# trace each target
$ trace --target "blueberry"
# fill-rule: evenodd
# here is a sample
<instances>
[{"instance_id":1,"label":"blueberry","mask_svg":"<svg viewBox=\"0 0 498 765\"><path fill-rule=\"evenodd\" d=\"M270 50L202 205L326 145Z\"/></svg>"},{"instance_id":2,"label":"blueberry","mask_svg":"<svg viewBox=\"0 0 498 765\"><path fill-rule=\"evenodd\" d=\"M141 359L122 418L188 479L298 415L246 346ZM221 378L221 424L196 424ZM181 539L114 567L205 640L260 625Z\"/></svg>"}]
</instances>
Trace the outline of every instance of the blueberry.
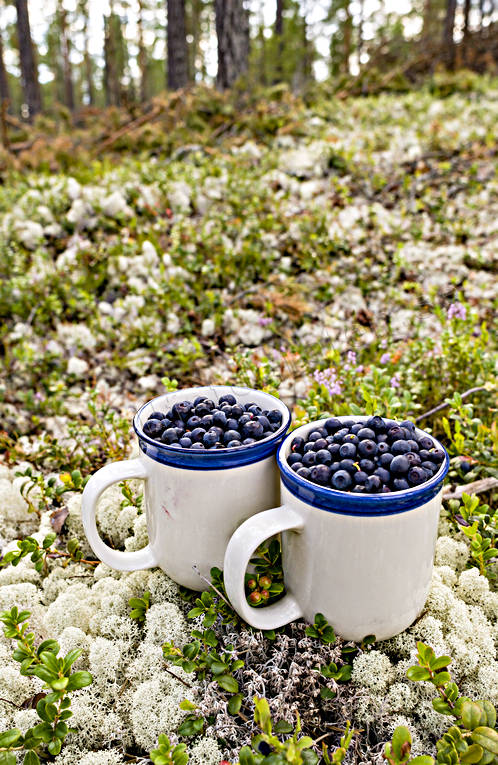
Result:
<instances>
[{"instance_id":1,"label":"blueberry","mask_svg":"<svg viewBox=\"0 0 498 765\"><path fill-rule=\"evenodd\" d=\"M410 447L407 440L397 440L392 443L391 447L391 451L393 455L405 454L410 451Z\"/></svg>"},{"instance_id":2,"label":"blueberry","mask_svg":"<svg viewBox=\"0 0 498 765\"><path fill-rule=\"evenodd\" d=\"M282 413L277 409L273 409L268 412L267 416L270 422L271 423L280 425L282 422Z\"/></svg>"},{"instance_id":3,"label":"blueberry","mask_svg":"<svg viewBox=\"0 0 498 765\"><path fill-rule=\"evenodd\" d=\"M319 464L312 468L310 478L313 482L324 486L328 484L331 476L331 472L329 467L324 464Z\"/></svg>"},{"instance_id":4,"label":"blueberry","mask_svg":"<svg viewBox=\"0 0 498 765\"><path fill-rule=\"evenodd\" d=\"M255 417L251 414L246 413L241 416L238 421L239 427L241 427L245 424L250 421Z\"/></svg>"},{"instance_id":5,"label":"blueberry","mask_svg":"<svg viewBox=\"0 0 498 765\"><path fill-rule=\"evenodd\" d=\"M360 469L369 474L372 473L375 469L375 464L372 460L365 458L364 458L359 461L359 465Z\"/></svg>"},{"instance_id":6,"label":"blueberry","mask_svg":"<svg viewBox=\"0 0 498 765\"><path fill-rule=\"evenodd\" d=\"M226 445L231 441L235 440L239 441L240 435L240 433L236 430L228 430L224 433L223 440L224 444Z\"/></svg>"},{"instance_id":7,"label":"blueberry","mask_svg":"<svg viewBox=\"0 0 498 765\"><path fill-rule=\"evenodd\" d=\"M390 471L392 475L402 475L408 472L410 465L409 461L405 455L395 455L393 459L390 464Z\"/></svg>"},{"instance_id":8,"label":"blueberry","mask_svg":"<svg viewBox=\"0 0 498 765\"><path fill-rule=\"evenodd\" d=\"M401 440L404 439L404 434L402 430L399 425L395 425L389 429L387 434L390 442L392 443L397 440Z\"/></svg>"},{"instance_id":9,"label":"blueberry","mask_svg":"<svg viewBox=\"0 0 498 765\"><path fill-rule=\"evenodd\" d=\"M382 483L385 484L389 483L390 479L390 472L384 468L380 467L379 467L374 471L374 475L379 477Z\"/></svg>"},{"instance_id":10,"label":"blueberry","mask_svg":"<svg viewBox=\"0 0 498 765\"><path fill-rule=\"evenodd\" d=\"M333 474L331 481L333 486L337 489L341 490L345 490L349 488L352 484L352 479L348 472L344 470L339 470Z\"/></svg>"},{"instance_id":11,"label":"blueberry","mask_svg":"<svg viewBox=\"0 0 498 765\"><path fill-rule=\"evenodd\" d=\"M197 397L196 397L193 403L194 408L195 407L201 403L207 400L207 397L202 395Z\"/></svg>"},{"instance_id":12,"label":"blueberry","mask_svg":"<svg viewBox=\"0 0 498 765\"><path fill-rule=\"evenodd\" d=\"M211 414L206 414L201 417L200 423L200 427L204 428L205 430L209 430L214 424L213 415Z\"/></svg>"},{"instance_id":13,"label":"blueberry","mask_svg":"<svg viewBox=\"0 0 498 765\"><path fill-rule=\"evenodd\" d=\"M263 415L257 415L256 420L263 426L263 430L265 431L269 431L271 427L271 424L267 417Z\"/></svg>"},{"instance_id":14,"label":"blueberry","mask_svg":"<svg viewBox=\"0 0 498 765\"><path fill-rule=\"evenodd\" d=\"M430 454L429 450L424 449L420 449L419 451L419 455L422 461L429 461L430 459Z\"/></svg>"},{"instance_id":15,"label":"blueberry","mask_svg":"<svg viewBox=\"0 0 498 765\"><path fill-rule=\"evenodd\" d=\"M325 464L329 465L332 461L332 457L330 453L327 449L321 449L315 452L315 464Z\"/></svg>"},{"instance_id":16,"label":"blueberry","mask_svg":"<svg viewBox=\"0 0 498 765\"><path fill-rule=\"evenodd\" d=\"M192 442L191 438L184 436L186 437L182 437L179 441L180 446L183 448L189 448L191 447L193 442Z\"/></svg>"},{"instance_id":17,"label":"blueberry","mask_svg":"<svg viewBox=\"0 0 498 765\"><path fill-rule=\"evenodd\" d=\"M429 477L433 477L431 476L434 475L438 468L435 464L429 461L423 461L420 466L428 473Z\"/></svg>"},{"instance_id":18,"label":"blueberry","mask_svg":"<svg viewBox=\"0 0 498 765\"><path fill-rule=\"evenodd\" d=\"M234 418L230 417L227 421L227 425L226 426L227 430L238 430L239 424L238 426L238 421Z\"/></svg>"},{"instance_id":19,"label":"blueberry","mask_svg":"<svg viewBox=\"0 0 498 765\"><path fill-rule=\"evenodd\" d=\"M231 418L232 408L232 406L228 404L225 403L218 407L220 412L221 411L224 413L227 418Z\"/></svg>"},{"instance_id":20,"label":"blueberry","mask_svg":"<svg viewBox=\"0 0 498 765\"><path fill-rule=\"evenodd\" d=\"M352 433L349 433L345 435L343 439L343 443L351 443L357 445L359 442L359 437Z\"/></svg>"},{"instance_id":21,"label":"blueberry","mask_svg":"<svg viewBox=\"0 0 498 765\"><path fill-rule=\"evenodd\" d=\"M458 467L460 470L464 475L471 471L472 467L472 466L471 462L467 459L463 458L458 462Z\"/></svg>"},{"instance_id":22,"label":"blueberry","mask_svg":"<svg viewBox=\"0 0 498 765\"><path fill-rule=\"evenodd\" d=\"M191 409L192 411L192 406L191 402L185 401L181 402L178 402L173 405L172 410L176 418L180 419L185 421L190 415Z\"/></svg>"},{"instance_id":23,"label":"blueberry","mask_svg":"<svg viewBox=\"0 0 498 765\"><path fill-rule=\"evenodd\" d=\"M385 442L381 442L377 444L377 452L380 456L381 455L385 453L388 453L390 449L390 446Z\"/></svg>"},{"instance_id":24,"label":"blueberry","mask_svg":"<svg viewBox=\"0 0 498 765\"><path fill-rule=\"evenodd\" d=\"M149 415L147 419L150 420L154 419L161 420L165 418L166 417L165 413L160 412L158 411L154 411Z\"/></svg>"},{"instance_id":25,"label":"blueberry","mask_svg":"<svg viewBox=\"0 0 498 765\"><path fill-rule=\"evenodd\" d=\"M303 466L297 471L297 475L298 475L303 478L309 479L311 471L307 468Z\"/></svg>"},{"instance_id":26,"label":"blueberry","mask_svg":"<svg viewBox=\"0 0 498 765\"><path fill-rule=\"evenodd\" d=\"M213 410L212 417L213 415L213 424L221 428L225 428L227 424L227 418L225 413L220 410Z\"/></svg>"},{"instance_id":27,"label":"blueberry","mask_svg":"<svg viewBox=\"0 0 498 765\"><path fill-rule=\"evenodd\" d=\"M245 437L251 437L257 439L261 438L263 434L264 430L262 425L255 419L247 423L246 422L242 428L242 432Z\"/></svg>"},{"instance_id":28,"label":"blueberry","mask_svg":"<svg viewBox=\"0 0 498 765\"><path fill-rule=\"evenodd\" d=\"M383 467L388 468L390 464L393 459L393 454L389 452L384 452L386 453L381 454L379 458L379 464Z\"/></svg>"},{"instance_id":29,"label":"blueberry","mask_svg":"<svg viewBox=\"0 0 498 765\"><path fill-rule=\"evenodd\" d=\"M238 420L238 419L243 415L244 411L241 405L237 404L236 404L232 406L232 417Z\"/></svg>"},{"instance_id":30,"label":"blueberry","mask_svg":"<svg viewBox=\"0 0 498 765\"><path fill-rule=\"evenodd\" d=\"M400 423L400 426L413 432L415 431L415 424L412 422L407 420Z\"/></svg>"},{"instance_id":31,"label":"blueberry","mask_svg":"<svg viewBox=\"0 0 498 765\"><path fill-rule=\"evenodd\" d=\"M218 440L222 439L224 431L223 430L223 429L215 425L213 425L209 430L216 433L218 438Z\"/></svg>"},{"instance_id":32,"label":"blueberry","mask_svg":"<svg viewBox=\"0 0 498 765\"><path fill-rule=\"evenodd\" d=\"M218 439L218 433L212 430L206 432L204 436L202 441L203 445L207 448L211 448L217 443Z\"/></svg>"},{"instance_id":33,"label":"blueberry","mask_svg":"<svg viewBox=\"0 0 498 765\"><path fill-rule=\"evenodd\" d=\"M355 425L351 426L350 432L354 434L354 435L358 435L358 432L363 428L363 424L361 423L356 423Z\"/></svg>"},{"instance_id":34,"label":"blueberry","mask_svg":"<svg viewBox=\"0 0 498 765\"><path fill-rule=\"evenodd\" d=\"M411 486L416 486L421 484L425 482L428 477L426 471L420 466L416 466L411 468L408 472L408 481Z\"/></svg>"},{"instance_id":35,"label":"blueberry","mask_svg":"<svg viewBox=\"0 0 498 765\"><path fill-rule=\"evenodd\" d=\"M194 449L205 449L205 446L200 442L196 442L194 443L193 443L191 448Z\"/></svg>"},{"instance_id":36,"label":"blueberry","mask_svg":"<svg viewBox=\"0 0 498 765\"><path fill-rule=\"evenodd\" d=\"M313 442L323 438L322 434L317 430L314 430L308 434L308 442Z\"/></svg>"},{"instance_id":37,"label":"blueberry","mask_svg":"<svg viewBox=\"0 0 498 765\"><path fill-rule=\"evenodd\" d=\"M246 410L247 412L251 413L255 416L261 415L262 411L260 407L253 403L249 405Z\"/></svg>"},{"instance_id":38,"label":"blueberry","mask_svg":"<svg viewBox=\"0 0 498 765\"><path fill-rule=\"evenodd\" d=\"M387 443L388 441L388 437L386 433L380 433L376 435L376 441L378 444L383 443Z\"/></svg>"},{"instance_id":39,"label":"blueberry","mask_svg":"<svg viewBox=\"0 0 498 765\"><path fill-rule=\"evenodd\" d=\"M271 423L271 432L273 433L277 432L280 428L282 426L276 423Z\"/></svg>"},{"instance_id":40,"label":"blueberry","mask_svg":"<svg viewBox=\"0 0 498 765\"><path fill-rule=\"evenodd\" d=\"M303 449L304 453L308 452L309 451L315 451L315 449L314 442L306 442L304 445Z\"/></svg>"},{"instance_id":41,"label":"blueberry","mask_svg":"<svg viewBox=\"0 0 498 765\"><path fill-rule=\"evenodd\" d=\"M405 454L405 455L409 462L411 467L420 465L421 463L420 455L414 452L409 452Z\"/></svg>"},{"instance_id":42,"label":"blueberry","mask_svg":"<svg viewBox=\"0 0 498 765\"><path fill-rule=\"evenodd\" d=\"M375 439L375 431L367 427L362 427L358 434L357 434L359 439L362 440L366 439L374 441Z\"/></svg>"},{"instance_id":43,"label":"blueberry","mask_svg":"<svg viewBox=\"0 0 498 765\"><path fill-rule=\"evenodd\" d=\"M393 487L394 491L399 491L404 490L409 488L409 484L408 483L405 479L401 478L395 478L393 481Z\"/></svg>"},{"instance_id":44,"label":"blueberry","mask_svg":"<svg viewBox=\"0 0 498 765\"><path fill-rule=\"evenodd\" d=\"M338 443L342 443L343 441L344 436L348 434L349 430L346 428L341 428L343 429L337 431L334 435L334 442Z\"/></svg>"},{"instance_id":45,"label":"blueberry","mask_svg":"<svg viewBox=\"0 0 498 765\"><path fill-rule=\"evenodd\" d=\"M165 429L162 420L154 419L150 419L145 422L143 429L144 433L148 436L155 439L159 438Z\"/></svg>"},{"instance_id":46,"label":"blueberry","mask_svg":"<svg viewBox=\"0 0 498 765\"><path fill-rule=\"evenodd\" d=\"M425 450L430 450L435 447L433 440L426 436L423 436L417 440L421 448Z\"/></svg>"},{"instance_id":47,"label":"blueberry","mask_svg":"<svg viewBox=\"0 0 498 765\"><path fill-rule=\"evenodd\" d=\"M327 419L324 425L325 428L329 434L335 433L338 430L342 428L342 423L336 418L331 418Z\"/></svg>"},{"instance_id":48,"label":"blueberry","mask_svg":"<svg viewBox=\"0 0 498 765\"><path fill-rule=\"evenodd\" d=\"M236 397L231 394L225 394L219 398L218 403L219 406L224 403L226 403L232 406L236 404Z\"/></svg>"},{"instance_id":49,"label":"blueberry","mask_svg":"<svg viewBox=\"0 0 498 765\"><path fill-rule=\"evenodd\" d=\"M369 476L365 472L360 470L355 473L353 477L355 483L359 485L364 485L366 481Z\"/></svg>"},{"instance_id":50,"label":"blueberry","mask_svg":"<svg viewBox=\"0 0 498 765\"><path fill-rule=\"evenodd\" d=\"M391 489L386 485L385 484L382 488L381 494L382 493L391 493Z\"/></svg>"},{"instance_id":51,"label":"blueberry","mask_svg":"<svg viewBox=\"0 0 498 765\"><path fill-rule=\"evenodd\" d=\"M340 461L339 464L341 470L345 470L349 473L353 474L358 471L358 467L353 460L346 458Z\"/></svg>"},{"instance_id":52,"label":"blueberry","mask_svg":"<svg viewBox=\"0 0 498 765\"><path fill-rule=\"evenodd\" d=\"M233 448L238 447L242 445L240 440L236 439L233 439L226 444L227 448Z\"/></svg>"},{"instance_id":53,"label":"blueberry","mask_svg":"<svg viewBox=\"0 0 498 765\"><path fill-rule=\"evenodd\" d=\"M378 445L374 442L376 441L366 438L360 442L358 446L358 451L361 456L367 458L373 458L376 454L378 450Z\"/></svg>"},{"instance_id":54,"label":"blueberry","mask_svg":"<svg viewBox=\"0 0 498 765\"><path fill-rule=\"evenodd\" d=\"M434 448L429 451L429 459L433 462L437 464L441 464L444 460L445 458L445 454L443 450L442 449Z\"/></svg>"},{"instance_id":55,"label":"blueberry","mask_svg":"<svg viewBox=\"0 0 498 765\"><path fill-rule=\"evenodd\" d=\"M175 432L176 430L177 437L178 439L183 436L185 432L185 428L179 426L174 428Z\"/></svg>"},{"instance_id":56,"label":"blueberry","mask_svg":"<svg viewBox=\"0 0 498 765\"><path fill-rule=\"evenodd\" d=\"M204 435L206 431L204 428L199 427L191 431L190 436L189 436L191 440L195 442L200 441L202 441Z\"/></svg>"},{"instance_id":57,"label":"blueberry","mask_svg":"<svg viewBox=\"0 0 498 765\"><path fill-rule=\"evenodd\" d=\"M189 430L193 430L198 427L202 427L202 422L200 417L196 415L192 415L187 421L187 427Z\"/></svg>"},{"instance_id":58,"label":"blueberry","mask_svg":"<svg viewBox=\"0 0 498 765\"><path fill-rule=\"evenodd\" d=\"M201 402L195 406L194 411L196 415L202 418L203 417L209 414L212 408L209 405L210 402L206 401Z\"/></svg>"},{"instance_id":59,"label":"blueberry","mask_svg":"<svg viewBox=\"0 0 498 765\"><path fill-rule=\"evenodd\" d=\"M386 424L382 417L375 415L370 418L366 423L366 427L371 429L378 433L384 432L386 428Z\"/></svg>"},{"instance_id":60,"label":"blueberry","mask_svg":"<svg viewBox=\"0 0 498 765\"><path fill-rule=\"evenodd\" d=\"M356 445L352 443L344 442L340 447L339 453L342 458L355 460L357 451Z\"/></svg>"},{"instance_id":61,"label":"blueberry","mask_svg":"<svg viewBox=\"0 0 498 765\"><path fill-rule=\"evenodd\" d=\"M171 444L178 441L178 436L176 428L168 428L161 434L161 441L167 444Z\"/></svg>"},{"instance_id":62,"label":"blueberry","mask_svg":"<svg viewBox=\"0 0 498 765\"><path fill-rule=\"evenodd\" d=\"M339 453L341 445L337 443L331 443L327 448L332 457L336 457Z\"/></svg>"},{"instance_id":63,"label":"blueberry","mask_svg":"<svg viewBox=\"0 0 498 765\"><path fill-rule=\"evenodd\" d=\"M297 436L292 440L290 448L292 452L303 452L304 448L305 440L301 437Z\"/></svg>"},{"instance_id":64,"label":"blueberry","mask_svg":"<svg viewBox=\"0 0 498 765\"><path fill-rule=\"evenodd\" d=\"M166 418L170 420L171 422L174 418L175 420L175 416L171 408L166 414Z\"/></svg>"},{"instance_id":65,"label":"blueberry","mask_svg":"<svg viewBox=\"0 0 498 765\"><path fill-rule=\"evenodd\" d=\"M291 465L291 467L294 472L298 472L298 470L304 467L302 463L300 462L296 462Z\"/></svg>"},{"instance_id":66,"label":"blueberry","mask_svg":"<svg viewBox=\"0 0 498 765\"><path fill-rule=\"evenodd\" d=\"M364 485L357 485L352 489L353 493L365 493L365 489Z\"/></svg>"},{"instance_id":67,"label":"blueberry","mask_svg":"<svg viewBox=\"0 0 498 765\"><path fill-rule=\"evenodd\" d=\"M301 461L304 467L310 467L315 464L316 457L316 453L313 451L307 451L303 456Z\"/></svg>"},{"instance_id":68,"label":"blueberry","mask_svg":"<svg viewBox=\"0 0 498 765\"><path fill-rule=\"evenodd\" d=\"M256 443L256 440L253 438L245 438L242 442L243 445L249 445L253 443Z\"/></svg>"},{"instance_id":69,"label":"blueberry","mask_svg":"<svg viewBox=\"0 0 498 765\"><path fill-rule=\"evenodd\" d=\"M338 462L334 462L329 466L331 470L331 473L334 473L341 469L340 467L340 463Z\"/></svg>"},{"instance_id":70,"label":"blueberry","mask_svg":"<svg viewBox=\"0 0 498 765\"><path fill-rule=\"evenodd\" d=\"M369 475L365 484L365 489L367 493L375 493L379 492L382 487L382 482L379 476L374 474L374 475Z\"/></svg>"},{"instance_id":71,"label":"blueberry","mask_svg":"<svg viewBox=\"0 0 498 765\"><path fill-rule=\"evenodd\" d=\"M325 439L324 438L320 438L314 442L314 450L317 451L322 449L326 449L328 445Z\"/></svg>"},{"instance_id":72,"label":"blueberry","mask_svg":"<svg viewBox=\"0 0 498 765\"><path fill-rule=\"evenodd\" d=\"M411 453L412 452L417 452L419 451L419 447L418 443L414 440L412 439L408 439L407 442L409 444Z\"/></svg>"},{"instance_id":73,"label":"blueberry","mask_svg":"<svg viewBox=\"0 0 498 765\"><path fill-rule=\"evenodd\" d=\"M301 456L303 455L292 453L287 457L287 461L289 465L293 465L293 464L301 461Z\"/></svg>"}]
</instances>

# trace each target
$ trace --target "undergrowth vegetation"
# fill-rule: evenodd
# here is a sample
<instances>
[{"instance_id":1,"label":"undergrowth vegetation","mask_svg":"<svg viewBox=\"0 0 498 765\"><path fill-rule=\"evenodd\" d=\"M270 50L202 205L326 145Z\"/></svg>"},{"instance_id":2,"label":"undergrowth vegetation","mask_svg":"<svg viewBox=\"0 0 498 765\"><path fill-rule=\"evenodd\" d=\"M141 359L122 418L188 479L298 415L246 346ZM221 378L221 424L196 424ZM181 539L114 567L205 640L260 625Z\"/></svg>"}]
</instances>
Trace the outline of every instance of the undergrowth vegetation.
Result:
<instances>
[{"instance_id":1,"label":"undergrowth vegetation","mask_svg":"<svg viewBox=\"0 0 498 765\"><path fill-rule=\"evenodd\" d=\"M127 762L185 765L305 763L490 764L498 761L496 719L498 663L497 520L498 468L496 298L498 192L495 132L498 92L490 81L479 80L479 88L442 97L428 91L339 101L319 96L308 104L282 92L237 114L221 95L199 92L177 107L177 124L167 115L114 143L113 154L92 155L91 146L101 135L97 126L85 134L79 156L51 133L4 173L0 194L0 338L3 365L0 374L0 609L5 630L0 642L0 763L52 761L59 765L120 765ZM137 453L130 419L140 403L167 390L209 383L236 383L264 389L281 397L293 410L292 428L323 415L374 414L413 420L444 443L452 458L437 540L432 588L424 610L409 630L387 641L345 642L321 616L264 634L246 627L225 601L222 571L212 570L212 588L201 596L178 587L161 571L115 572L93 558L81 523L81 494L89 475L107 462ZM97 514L101 533L115 549L139 550L148 540L141 484L128 480L104 493ZM260 549L246 588L274 602L283 591L279 544L273 540ZM198 112L206 115L196 134L192 121Z\"/></svg>"}]
</instances>

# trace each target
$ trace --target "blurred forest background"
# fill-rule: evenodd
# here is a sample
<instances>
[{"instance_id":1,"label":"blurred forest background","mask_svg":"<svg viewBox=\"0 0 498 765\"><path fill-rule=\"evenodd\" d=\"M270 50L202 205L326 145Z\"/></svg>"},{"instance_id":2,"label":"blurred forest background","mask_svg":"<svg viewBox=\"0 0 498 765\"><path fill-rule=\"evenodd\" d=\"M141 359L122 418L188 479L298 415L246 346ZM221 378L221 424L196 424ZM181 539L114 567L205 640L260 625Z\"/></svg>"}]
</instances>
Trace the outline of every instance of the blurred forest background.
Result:
<instances>
[{"instance_id":1,"label":"blurred forest background","mask_svg":"<svg viewBox=\"0 0 498 765\"><path fill-rule=\"evenodd\" d=\"M235 0L12 0L1 0L0 43L0 91L5 135L5 120L32 120L38 112L61 114L63 109L83 115L109 105L131 109L150 100L166 89L174 91L196 83L216 84L218 90L230 89L238 80L246 90L286 83L293 92L302 93L320 81L336 91L352 88L357 95L385 87L403 89L442 68L495 73L498 61L498 9L496 0L302 0L251 1Z\"/></svg>"}]
</instances>

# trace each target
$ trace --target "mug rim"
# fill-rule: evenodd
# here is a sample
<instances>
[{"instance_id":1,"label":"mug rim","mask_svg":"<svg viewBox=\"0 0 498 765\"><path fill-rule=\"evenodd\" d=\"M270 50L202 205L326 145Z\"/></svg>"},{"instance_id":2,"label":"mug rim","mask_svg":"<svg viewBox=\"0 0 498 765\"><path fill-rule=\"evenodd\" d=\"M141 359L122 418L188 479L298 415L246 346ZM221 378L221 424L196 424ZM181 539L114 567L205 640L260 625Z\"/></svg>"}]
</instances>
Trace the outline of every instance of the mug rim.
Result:
<instances>
[{"instance_id":1,"label":"mug rim","mask_svg":"<svg viewBox=\"0 0 498 765\"><path fill-rule=\"evenodd\" d=\"M285 436L291 421L291 413L287 405L275 396L263 390L234 385L206 385L180 389L164 393L151 399L140 406L133 418L133 427L138 438L140 447L145 454L162 463L183 467L197 469L215 469L223 467L233 467L256 461L273 453L275 449ZM271 436L253 443L229 448L225 447L218 449L194 450L170 445L154 439L145 434L140 423L141 416L145 408L171 395L182 396L188 399L189 395L199 395L198 391L205 389L218 392L220 396L233 390L233 395L245 393L256 393L264 396L276 403L275 407L282 413L282 422L279 428ZM178 400L184 400L180 396Z\"/></svg>"},{"instance_id":2,"label":"mug rim","mask_svg":"<svg viewBox=\"0 0 498 765\"><path fill-rule=\"evenodd\" d=\"M445 457L438 470L430 479L423 484L399 491L380 494L366 494L340 491L331 487L322 486L298 475L287 463L285 450L289 442L305 429L323 425L330 417L326 417L304 424L287 435L278 449L276 457L283 484L292 494L302 501L321 509L355 515L386 515L419 507L438 493L449 469L449 456L447 450L435 437L416 427L416 431L431 438L436 446L444 452ZM352 415L340 415L335 418L341 421L352 420L356 422L369 420L372 415Z\"/></svg>"}]
</instances>

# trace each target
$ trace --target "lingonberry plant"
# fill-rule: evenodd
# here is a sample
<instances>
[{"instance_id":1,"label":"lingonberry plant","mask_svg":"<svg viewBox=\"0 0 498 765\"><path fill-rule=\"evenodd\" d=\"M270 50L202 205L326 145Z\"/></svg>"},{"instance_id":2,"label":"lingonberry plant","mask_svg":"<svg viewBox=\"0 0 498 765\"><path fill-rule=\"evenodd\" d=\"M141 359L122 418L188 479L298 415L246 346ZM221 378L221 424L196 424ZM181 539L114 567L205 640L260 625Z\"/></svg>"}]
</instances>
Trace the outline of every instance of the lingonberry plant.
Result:
<instances>
[{"instance_id":1,"label":"lingonberry plant","mask_svg":"<svg viewBox=\"0 0 498 765\"><path fill-rule=\"evenodd\" d=\"M146 618L146 614L150 606L150 592L147 591L143 593L141 598L134 597L129 600L127 604L131 607L130 617L139 623L144 623Z\"/></svg>"},{"instance_id":2,"label":"lingonberry plant","mask_svg":"<svg viewBox=\"0 0 498 765\"><path fill-rule=\"evenodd\" d=\"M20 663L20 671L22 675L35 676L43 680L44 690L35 707L41 722L23 733L18 729L12 729L0 735L0 765L16 765L16 753L24 753L23 761L24 765L38 765L41 759L56 755L60 752L65 739L69 732L78 732L68 726L67 722L72 716L69 693L92 684L92 677L89 672L82 670L72 672L72 666L82 653L80 649L73 649L63 657L59 657L60 647L56 640L48 639L35 646L35 634L29 630L28 620L31 615L29 611L19 611L17 606L8 611L1 613L0 618L4 625L3 630L6 637L16 640L17 646L13 654L14 660Z\"/></svg>"},{"instance_id":3,"label":"lingonberry plant","mask_svg":"<svg viewBox=\"0 0 498 765\"><path fill-rule=\"evenodd\" d=\"M154 765L185 765L188 763L189 757L186 751L186 744L178 744L174 746L171 744L169 738L164 734L159 734L158 746L150 752L149 756Z\"/></svg>"},{"instance_id":4,"label":"lingonberry plant","mask_svg":"<svg viewBox=\"0 0 498 765\"><path fill-rule=\"evenodd\" d=\"M470 555L475 566L479 569L479 573L491 580L498 578L497 564L498 550L496 546L496 542L498 531L498 511L492 511L488 504L481 503L478 496L463 493L461 502L457 500L450 500L448 504L450 516L457 527L470 541Z\"/></svg>"},{"instance_id":5,"label":"lingonberry plant","mask_svg":"<svg viewBox=\"0 0 498 765\"><path fill-rule=\"evenodd\" d=\"M58 558L80 563L93 567L97 566L101 562L97 560L88 560L84 558L80 543L76 538L70 539L67 543L67 552L62 551L53 546L57 536L53 531L50 534L46 535L41 545L34 537L27 537L21 540L17 540L17 550L12 550L5 554L0 560L0 569L9 565L17 566L23 558L30 556L30 560L35 564L35 571L48 573L48 560Z\"/></svg>"}]
</instances>

